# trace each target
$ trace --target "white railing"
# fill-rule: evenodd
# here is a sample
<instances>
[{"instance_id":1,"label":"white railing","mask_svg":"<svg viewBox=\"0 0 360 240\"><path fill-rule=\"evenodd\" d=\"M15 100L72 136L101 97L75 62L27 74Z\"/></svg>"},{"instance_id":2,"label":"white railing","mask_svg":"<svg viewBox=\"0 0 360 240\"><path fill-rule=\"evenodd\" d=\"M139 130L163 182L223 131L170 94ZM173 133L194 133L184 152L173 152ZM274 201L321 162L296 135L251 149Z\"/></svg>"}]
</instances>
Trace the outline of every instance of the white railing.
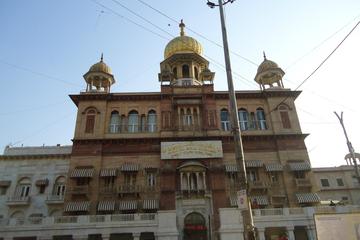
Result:
<instances>
[{"instance_id":1,"label":"white railing","mask_svg":"<svg viewBox=\"0 0 360 240\"><path fill-rule=\"evenodd\" d=\"M64 195L48 195L46 201L53 202L59 202L64 201Z\"/></svg>"},{"instance_id":2,"label":"white railing","mask_svg":"<svg viewBox=\"0 0 360 240\"><path fill-rule=\"evenodd\" d=\"M28 196L11 196L13 197L9 197L7 201L8 204L29 204L30 200L30 197Z\"/></svg>"}]
</instances>

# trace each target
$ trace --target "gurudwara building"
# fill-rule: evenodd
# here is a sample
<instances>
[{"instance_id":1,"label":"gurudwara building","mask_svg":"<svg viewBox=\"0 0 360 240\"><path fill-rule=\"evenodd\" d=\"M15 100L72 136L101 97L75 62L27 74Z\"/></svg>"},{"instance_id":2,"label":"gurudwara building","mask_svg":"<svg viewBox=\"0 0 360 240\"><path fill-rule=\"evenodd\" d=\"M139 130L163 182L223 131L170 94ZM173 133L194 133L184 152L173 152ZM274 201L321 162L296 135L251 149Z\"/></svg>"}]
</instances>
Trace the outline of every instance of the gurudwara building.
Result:
<instances>
[{"instance_id":1,"label":"gurudwara building","mask_svg":"<svg viewBox=\"0 0 360 240\"><path fill-rule=\"evenodd\" d=\"M210 70L208 60L203 57L201 43L184 33L185 24L180 23L180 35L170 41L165 49L158 76L161 92L112 93L110 89L116 80L103 58L85 73L86 91L70 96L78 110L72 149L61 147L64 153L49 152L44 159L41 154L4 154L0 159L3 166L20 161L45 161L51 163L41 165L44 172L42 176L36 176L36 170L18 173L14 170L0 177L2 223L0 227L0 239L155 239L164 240L187 239L243 239L243 226L241 214L237 208L236 193L239 189L238 169L235 163L233 139L230 125L228 92L214 90L215 73ZM320 202L304 140L307 134L302 133L294 102L301 92L285 88L282 79L284 72L276 63L265 58L257 70L255 78L261 90L237 91L236 96L244 149L251 204L259 239L276 239L285 233L289 239L315 239L313 215L319 208L314 207ZM44 197L39 198L40 188Z\"/></svg>"}]
</instances>

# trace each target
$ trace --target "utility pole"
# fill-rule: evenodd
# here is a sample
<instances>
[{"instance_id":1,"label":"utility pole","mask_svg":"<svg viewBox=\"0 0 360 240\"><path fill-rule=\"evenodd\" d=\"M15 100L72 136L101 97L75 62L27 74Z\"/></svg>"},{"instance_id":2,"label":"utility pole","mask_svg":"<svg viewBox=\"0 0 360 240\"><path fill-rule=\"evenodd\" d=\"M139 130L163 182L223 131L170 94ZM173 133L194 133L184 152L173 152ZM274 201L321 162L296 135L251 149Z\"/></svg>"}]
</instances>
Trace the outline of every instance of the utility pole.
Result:
<instances>
[{"instance_id":1,"label":"utility pole","mask_svg":"<svg viewBox=\"0 0 360 240\"><path fill-rule=\"evenodd\" d=\"M343 113L342 111L340 117L334 110L334 113L337 117L338 118L343 129L344 134L347 142L348 149L351 155L351 157L353 161L355 169L357 179L360 184L360 175L358 166L356 160L355 151L349 139L344 125L343 117Z\"/></svg>"},{"instance_id":2,"label":"utility pole","mask_svg":"<svg viewBox=\"0 0 360 240\"><path fill-rule=\"evenodd\" d=\"M218 4L213 3L208 0L207 5L211 8L218 6L220 11L220 17L222 33L224 53L228 86L230 106L230 117L232 130L234 141L235 154L235 158L237 166L239 172L240 190L245 197L247 206L241 212L243 217L244 227L244 240L256 240L256 234L253 219L251 205L249 201L248 194L248 182L247 180L245 163L241 133L239 123L237 106L235 93L233 83L231 68L229 52L225 22L224 16L223 5L234 2L236 0L218 0Z\"/></svg>"}]
</instances>

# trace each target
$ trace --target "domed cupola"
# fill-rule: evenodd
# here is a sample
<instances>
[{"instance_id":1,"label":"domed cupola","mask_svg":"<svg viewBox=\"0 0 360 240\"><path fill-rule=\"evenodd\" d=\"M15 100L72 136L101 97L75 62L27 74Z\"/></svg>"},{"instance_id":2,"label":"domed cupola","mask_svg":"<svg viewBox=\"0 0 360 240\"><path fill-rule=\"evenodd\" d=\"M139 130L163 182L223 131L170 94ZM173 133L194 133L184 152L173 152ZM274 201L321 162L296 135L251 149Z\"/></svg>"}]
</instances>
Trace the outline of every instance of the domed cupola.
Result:
<instances>
[{"instance_id":1,"label":"domed cupola","mask_svg":"<svg viewBox=\"0 0 360 240\"><path fill-rule=\"evenodd\" d=\"M212 82L215 74L208 69L209 62L201 56L203 51L200 43L195 39L185 35L185 25L182 19L179 25L180 31L180 36L174 38L165 46L164 55L165 60L160 65L161 71L159 74L159 80L161 83L168 82L174 86L197 86L202 85L204 81L208 81Z\"/></svg>"},{"instance_id":2,"label":"domed cupola","mask_svg":"<svg viewBox=\"0 0 360 240\"><path fill-rule=\"evenodd\" d=\"M109 93L111 85L115 83L115 80L110 67L103 61L103 53L101 56L100 62L96 63L90 67L89 71L83 76L87 84L86 92L93 92L97 93L100 92L104 92Z\"/></svg>"},{"instance_id":3,"label":"domed cupola","mask_svg":"<svg viewBox=\"0 0 360 240\"><path fill-rule=\"evenodd\" d=\"M255 81L260 85L261 90L265 90L267 85L268 87L266 88L284 88L283 82L282 81L282 77L283 77L285 73L276 63L272 61L267 59L265 53L264 54L264 60L259 66L257 70L257 73L255 77ZM274 83L278 84L276 85L278 86L274 86Z\"/></svg>"},{"instance_id":4,"label":"domed cupola","mask_svg":"<svg viewBox=\"0 0 360 240\"><path fill-rule=\"evenodd\" d=\"M180 36L177 37L173 39L169 42L165 48L164 53L164 59L168 58L177 53L195 53L199 55L202 55L203 50L201 44L195 39L191 37L185 35L185 30L184 32L185 25L182 19L180 25L179 23L180 31Z\"/></svg>"}]
</instances>

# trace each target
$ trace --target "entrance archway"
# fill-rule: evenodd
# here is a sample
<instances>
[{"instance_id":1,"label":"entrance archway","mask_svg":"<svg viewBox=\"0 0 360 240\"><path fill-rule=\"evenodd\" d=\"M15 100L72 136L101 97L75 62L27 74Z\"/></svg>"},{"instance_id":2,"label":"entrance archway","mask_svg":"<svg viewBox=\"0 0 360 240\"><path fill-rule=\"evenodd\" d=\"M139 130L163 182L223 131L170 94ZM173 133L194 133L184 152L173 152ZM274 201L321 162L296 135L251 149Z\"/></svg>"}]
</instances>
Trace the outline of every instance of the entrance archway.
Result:
<instances>
[{"instance_id":1,"label":"entrance archway","mask_svg":"<svg viewBox=\"0 0 360 240\"><path fill-rule=\"evenodd\" d=\"M205 218L200 214L195 212L194 212L187 215L184 220L184 230L183 228L184 236L183 240L206 240L207 238L207 230Z\"/></svg>"}]
</instances>

